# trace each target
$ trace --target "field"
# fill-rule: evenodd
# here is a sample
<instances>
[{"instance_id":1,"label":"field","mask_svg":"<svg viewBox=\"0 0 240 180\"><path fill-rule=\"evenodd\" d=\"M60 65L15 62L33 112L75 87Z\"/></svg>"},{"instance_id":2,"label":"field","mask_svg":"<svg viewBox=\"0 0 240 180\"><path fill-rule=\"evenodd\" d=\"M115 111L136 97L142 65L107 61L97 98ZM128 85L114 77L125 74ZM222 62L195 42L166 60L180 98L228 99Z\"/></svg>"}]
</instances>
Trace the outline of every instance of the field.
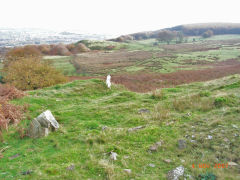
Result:
<instances>
[{"instance_id":1,"label":"field","mask_svg":"<svg viewBox=\"0 0 240 180\"><path fill-rule=\"evenodd\" d=\"M101 46L105 47L110 45L115 47L115 50L109 51L91 51L93 52L79 54L74 57L59 57L50 59L57 68L61 70L71 78L69 79L88 79L94 77L104 79L107 74L112 74L112 82L123 84L131 90L139 92L146 92L163 87L171 87L180 84L198 81L205 81L223 77L227 75L235 74L240 72L239 68L240 56L240 35L220 35L218 36L214 36L208 39L204 39L200 37L189 37L185 43L177 44L173 42L168 45L165 43L160 43L153 39L137 41L131 41L127 43L106 42L92 42L91 46Z\"/></svg>"},{"instance_id":2,"label":"field","mask_svg":"<svg viewBox=\"0 0 240 180\"><path fill-rule=\"evenodd\" d=\"M107 89L103 81L94 79L70 82L66 84L29 92L27 96L22 99L12 102L16 104L29 104L29 111L26 115L27 119L21 122L20 127L26 127L32 119L47 109L51 110L61 126L59 131L51 133L48 137L37 139L24 138L20 139L16 128L12 127L4 135L5 142L0 144L0 150L5 148L0 161L0 179L7 179L128 179L165 179L167 172L180 165L184 165L186 178L196 178L201 174L212 173L220 179L240 179L238 166L230 166L223 168L214 168L215 164L226 164L233 161L239 164L240 142L239 136L240 118L239 75L235 75L203 83L196 83L168 88L150 93L140 94L126 90L123 86L113 85L112 89ZM163 143L156 152L148 149L157 142ZM184 139L187 146L183 149L178 148L178 139ZM116 152L118 156L116 161L109 160L110 151ZM142 129L130 132L129 128L143 126ZM199 164L209 164L210 168L198 168ZM126 173L123 169L131 169L132 173ZM27 171L32 172L28 175L21 175ZM148 111L140 113L142 109L147 109ZM74 170L67 170L72 165ZM195 168L191 167L194 163Z\"/></svg>"},{"instance_id":3,"label":"field","mask_svg":"<svg viewBox=\"0 0 240 180\"><path fill-rule=\"evenodd\" d=\"M232 180L239 179L240 153L240 50L240 35L223 35L205 39L198 37L189 37L187 41L181 44L171 43L160 43L153 39L120 43L105 41L92 41L90 45L94 47L105 46L114 46L113 50L95 50L73 56L47 56L43 58L70 78L68 83L26 92L27 95L20 99L10 101L14 104L29 107L21 123L17 126L10 126L8 131L3 131L3 140L0 144L0 179L86 179L90 180L99 179L120 180L131 179L166 179L169 171L181 165L185 168L184 178L189 179L205 180L209 178L223 180ZM60 129L43 138L35 139L21 136L32 120L45 110L50 110L60 124ZM106 88L105 79L107 74L111 74L113 83L111 89ZM118 154L116 161L110 159L111 151Z\"/></svg>"}]
</instances>

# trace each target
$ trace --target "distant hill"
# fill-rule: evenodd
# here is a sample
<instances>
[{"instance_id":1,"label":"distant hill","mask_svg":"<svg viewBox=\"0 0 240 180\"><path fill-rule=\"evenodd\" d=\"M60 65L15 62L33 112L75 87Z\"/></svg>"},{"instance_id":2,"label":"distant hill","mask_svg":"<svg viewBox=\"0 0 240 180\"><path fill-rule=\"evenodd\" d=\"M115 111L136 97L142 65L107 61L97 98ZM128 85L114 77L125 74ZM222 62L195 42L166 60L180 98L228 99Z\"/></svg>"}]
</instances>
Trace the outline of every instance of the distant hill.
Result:
<instances>
[{"instance_id":1,"label":"distant hill","mask_svg":"<svg viewBox=\"0 0 240 180\"><path fill-rule=\"evenodd\" d=\"M124 35L114 39L110 39L113 41L116 41L120 42L128 40L138 40L152 38L157 38L159 32L165 30L176 31L181 32L186 36L197 36L201 35L208 30L209 30L213 31L214 35L231 34L240 34L240 23L199 23L197 24L191 24L175 26L171 28L159 29L161 30L152 31L140 32L127 35Z\"/></svg>"}]
</instances>

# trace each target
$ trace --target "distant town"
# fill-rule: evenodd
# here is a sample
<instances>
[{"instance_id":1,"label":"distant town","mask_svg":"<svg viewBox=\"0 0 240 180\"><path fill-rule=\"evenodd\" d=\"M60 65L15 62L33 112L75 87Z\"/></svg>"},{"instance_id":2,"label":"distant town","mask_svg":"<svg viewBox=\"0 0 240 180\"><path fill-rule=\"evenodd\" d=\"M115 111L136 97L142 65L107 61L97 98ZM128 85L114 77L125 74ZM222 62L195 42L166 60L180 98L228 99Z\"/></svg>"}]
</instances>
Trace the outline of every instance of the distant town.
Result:
<instances>
[{"instance_id":1,"label":"distant town","mask_svg":"<svg viewBox=\"0 0 240 180\"><path fill-rule=\"evenodd\" d=\"M80 40L86 39L95 40L101 40L109 38L111 36L106 35L96 34L82 34L65 31L61 32L57 32L48 30L36 29L30 29L26 28L22 29L6 28L0 28L0 48L4 48L2 47L8 48L33 44L37 45L38 44L53 44L64 43L64 44L76 42Z\"/></svg>"}]
</instances>

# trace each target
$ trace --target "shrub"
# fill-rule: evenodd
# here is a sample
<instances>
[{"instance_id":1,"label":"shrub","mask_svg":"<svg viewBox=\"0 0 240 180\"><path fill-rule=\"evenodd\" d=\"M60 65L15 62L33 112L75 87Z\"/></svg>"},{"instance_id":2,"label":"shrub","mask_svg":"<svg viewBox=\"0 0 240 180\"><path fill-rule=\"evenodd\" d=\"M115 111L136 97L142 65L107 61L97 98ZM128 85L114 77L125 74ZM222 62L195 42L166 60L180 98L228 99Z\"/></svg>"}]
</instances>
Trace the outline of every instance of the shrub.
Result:
<instances>
[{"instance_id":1,"label":"shrub","mask_svg":"<svg viewBox=\"0 0 240 180\"><path fill-rule=\"evenodd\" d=\"M221 107L227 103L227 99L224 97L217 97L216 99L215 97L214 104L217 108Z\"/></svg>"},{"instance_id":2,"label":"shrub","mask_svg":"<svg viewBox=\"0 0 240 180\"><path fill-rule=\"evenodd\" d=\"M39 58L41 57L41 53L39 49L35 46L31 45L27 45L29 46L19 47L15 48L10 50L6 55L5 61L4 62L4 66L7 66L12 62L26 58Z\"/></svg>"},{"instance_id":3,"label":"shrub","mask_svg":"<svg viewBox=\"0 0 240 180\"><path fill-rule=\"evenodd\" d=\"M26 59L18 60L16 61L11 63L7 68L4 68L5 75L4 77L4 81L14 86L19 89L24 90L29 90L41 88L50 86L65 82L66 82L67 79L59 72L53 68L46 62L42 62L41 60L33 58L24 58Z\"/></svg>"},{"instance_id":4,"label":"shrub","mask_svg":"<svg viewBox=\"0 0 240 180\"><path fill-rule=\"evenodd\" d=\"M10 123L15 124L19 123L19 122L22 118L22 112L20 107L9 103L8 102L6 98L0 98L0 129L8 129L8 124Z\"/></svg>"},{"instance_id":5,"label":"shrub","mask_svg":"<svg viewBox=\"0 0 240 180\"><path fill-rule=\"evenodd\" d=\"M7 85L1 85L0 83L0 97L9 100L20 98L24 96L24 93L21 91L17 89L13 86L9 85L5 84Z\"/></svg>"},{"instance_id":6,"label":"shrub","mask_svg":"<svg viewBox=\"0 0 240 180\"><path fill-rule=\"evenodd\" d=\"M203 39L204 38L208 38L212 36L213 36L213 31L212 30L208 30L202 34Z\"/></svg>"},{"instance_id":7,"label":"shrub","mask_svg":"<svg viewBox=\"0 0 240 180\"><path fill-rule=\"evenodd\" d=\"M3 78L2 74L1 76L0 74L0 83L4 83Z\"/></svg>"},{"instance_id":8,"label":"shrub","mask_svg":"<svg viewBox=\"0 0 240 180\"><path fill-rule=\"evenodd\" d=\"M51 48L50 45L39 45L38 48L42 54L49 55L50 53Z\"/></svg>"},{"instance_id":9,"label":"shrub","mask_svg":"<svg viewBox=\"0 0 240 180\"><path fill-rule=\"evenodd\" d=\"M71 55L71 53L64 44L59 44L57 45L52 45L51 47L51 51L50 49L49 55L54 55L67 56Z\"/></svg>"},{"instance_id":10,"label":"shrub","mask_svg":"<svg viewBox=\"0 0 240 180\"><path fill-rule=\"evenodd\" d=\"M80 43L76 43L78 44L71 44L67 45L67 47L71 53L75 54L83 52L87 52L91 50L86 46L87 45Z\"/></svg>"}]
</instances>

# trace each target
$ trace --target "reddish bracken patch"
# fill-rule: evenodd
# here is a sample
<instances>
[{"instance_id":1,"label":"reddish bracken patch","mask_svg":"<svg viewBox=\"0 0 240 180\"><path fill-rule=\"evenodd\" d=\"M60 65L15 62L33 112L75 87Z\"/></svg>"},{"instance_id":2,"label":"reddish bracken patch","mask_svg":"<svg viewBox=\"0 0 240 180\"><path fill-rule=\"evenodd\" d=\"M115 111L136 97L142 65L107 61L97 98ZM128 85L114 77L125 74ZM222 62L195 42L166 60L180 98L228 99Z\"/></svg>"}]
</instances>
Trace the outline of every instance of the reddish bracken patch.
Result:
<instances>
[{"instance_id":1,"label":"reddish bracken patch","mask_svg":"<svg viewBox=\"0 0 240 180\"><path fill-rule=\"evenodd\" d=\"M124 85L130 90L138 92L146 92L157 89L157 88L172 87L182 84L194 82L205 81L211 80L223 77L228 75L239 74L240 74L240 62L235 60L227 60L229 61L225 61L217 63L211 64L212 68L203 69L199 70L186 70L165 74L154 74L150 73L146 74L140 73L142 74L116 75L112 77L112 81L115 83Z\"/></svg>"},{"instance_id":2,"label":"reddish bracken patch","mask_svg":"<svg viewBox=\"0 0 240 180\"><path fill-rule=\"evenodd\" d=\"M8 102L10 100L19 98L24 96L24 94L23 92L18 90L14 87L9 85L0 85L0 139L1 137L1 131L4 129L8 129L8 125L11 124L15 124L19 123L23 116L24 107L17 106Z\"/></svg>"},{"instance_id":3,"label":"reddish bracken patch","mask_svg":"<svg viewBox=\"0 0 240 180\"><path fill-rule=\"evenodd\" d=\"M0 97L5 98L9 100L20 98L24 96L24 92L17 89L13 86L9 85L6 85L0 84Z\"/></svg>"}]
</instances>

